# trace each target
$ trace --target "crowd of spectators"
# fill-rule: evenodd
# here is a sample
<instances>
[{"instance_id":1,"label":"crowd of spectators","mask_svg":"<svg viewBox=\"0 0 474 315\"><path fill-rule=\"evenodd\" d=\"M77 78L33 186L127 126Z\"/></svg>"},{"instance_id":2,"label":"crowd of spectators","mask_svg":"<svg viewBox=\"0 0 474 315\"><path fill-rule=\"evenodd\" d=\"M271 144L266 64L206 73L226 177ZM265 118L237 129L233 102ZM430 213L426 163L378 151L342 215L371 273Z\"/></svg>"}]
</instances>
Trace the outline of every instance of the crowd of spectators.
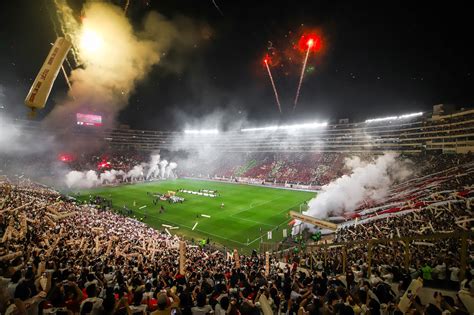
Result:
<instances>
[{"instance_id":1,"label":"crowd of spectators","mask_svg":"<svg viewBox=\"0 0 474 315\"><path fill-rule=\"evenodd\" d=\"M467 239L468 268L461 271L462 237L428 239L432 233L466 232L472 230L472 182L471 169L469 156L412 157L419 166L418 180L394 187L393 191L402 197L413 186L428 192L408 201L412 204L424 200L423 207L413 207L411 211L382 214L361 207L360 223L346 225L337 231L334 242L354 242L344 250L339 245L310 253L303 250L291 252L282 262L278 254L271 255L268 266L264 255L257 254L233 256L206 246L187 244L184 273L180 273L178 237L152 228L143 223L119 213L107 210L112 204L98 208L104 201L94 199L88 204L80 204L50 188L21 177L11 181L5 177L0 178L0 313L9 314L221 314L403 314L397 305L413 279L420 277L427 284L460 290L473 299L474 285L472 278L474 273L472 236ZM464 301L437 293L424 305L419 298L413 297L407 314L469 313ZM406 244L402 242L374 243L369 251L369 240L426 235L427 239L408 242L409 264L407 270L405 256ZM266 159L265 165L280 165L278 169L284 170L286 163L299 166L306 157L300 156L298 162L288 162L288 156ZM321 155L314 158L330 168L342 159L343 155ZM346 255L346 269L343 268L343 255ZM133 157L130 164L139 160Z\"/></svg>"},{"instance_id":2,"label":"crowd of spectators","mask_svg":"<svg viewBox=\"0 0 474 315\"><path fill-rule=\"evenodd\" d=\"M366 153L353 154L328 152L316 153L270 153L234 154L227 156L218 156L217 160L212 159L191 165L180 165L180 172L188 176L201 177L234 178L244 178L275 183L284 183L319 186L325 185L349 171L344 168L346 158L357 156L364 160L370 160L374 158L374 154ZM400 155L399 159L407 159L411 161L411 165L416 165L416 175L431 174L444 169L467 163L473 160L472 154L457 155L431 154Z\"/></svg>"},{"instance_id":3,"label":"crowd of spectators","mask_svg":"<svg viewBox=\"0 0 474 315\"><path fill-rule=\"evenodd\" d=\"M266 270L265 257L257 254L239 256L238 260L222 252L187 244L185 275L179 273L179 238L153 229L134 219L88 205L79 205L50 188L22 179L14 183L4 179L0 187L0 233L2 245L0 255L0 312L7 314L75 314L211 314L256 314L269 312L276 314L402 314L397 308L397 303L414 275L406 275L401 270L391 278L386 276L394 273L390 259L380 259L391 254L389 246L379 249L381 254L373 258L373 275L369 277L362 247L351 251L354 263L345 277L335 277L338 273L337 259L322 259L314 270L302 270L297 267L305 265L303 255L294 254L287 258L287 263L281 263L273 255ZM413 299L410 312L419 313L432 309L428 314L449 310L453 313L468 314L460 300L440 297L423 306L419 299ZM472 289L472 269L460 287L468 291ZM389 282L402 279L400 290L390 295ZM349 232L345 231L338 236L343 239ZM421 256L426 254L426 250L419 249ZM367 229L378 230L373 226L367 225Z\"/></svg>"},{"instance_id":4,"label":"crowd of spectators","mask_svg":"<svg viewBox=\"0 0 474 315\"><path fill-rule=\"evenodd\" d=\"M184 166L180 167L180 172L188 176L203 177L232 178L240 178L257 181L284 184L315 185L320 186L328 183L336 177L341 174L340 170L343 165L345 155L336 153L254 153L252 154L235 154L223 157L219 156L219 160L205 161L189 167Z\"/></svg>"},{"instance_id":5,"label":"crowd of spectators","mask_svg":"<svg viewBox=\"0 0 474 315\"><path fill-rule=\"evenodd\" d=\"M348 172L344 167L345 159L356 155L363 159L368 160L373 158L374 154L364 153L356 154L325 152L319 153L269 153L238 153L224 156L220 155L202 160L184 159L185 163L178 163L178 173L182 176L216 178L237 178L252 179L258 181L285 184L310 185L320 187ZM91 170L104 171L108 169L113 169L128 172L135 166L149 161L149 153L113 151L105 153L87 154L80 154L65 162L69 168L80 171ZM415 155L400 156L401 159L409 159L416 165L419 174L430 174L449 166L460 165L472 160L472 154L459 155L433 154L419 154Z\"/></svg>"},{"instance_id":6,"label":"crowd of spectators","mask_svg":"<svg viewBox=\"0 0 474 315\"><path fill-rule=\"evenodd\" d=\"M403 270L406 266L405 251L408 250L409 264L408 266L413 277L418 276L422 277L436 286L455 288L459 288L461 263L462 233L456 236L437 239L429 238L436 233L444 233L467 232L471 230L472 224L468 222L458 223L465 221L466 217L472 218L467 199L458 203L454 203L450 206L436 211L435 208L413 211L405 215L393 216L360 224L349 225L338 230L335 241L339 243L349 243L347 254L347 261L361 268L358 264L362 261L366 262L369 251L367 242L371 240L396 239L411 237L420 237L418 239L405 242L396 241L374 244L372 251L372 263L382 268L385 277L393 278L394 270ZM467 258L467 262L474 261L474 243L468 237L467 242L467 252L472 256ZM339 256L337 270L341 270L341 256ZM430 270L429 275L421 271L425 268ZM428 236L424 240L422 236ZM339 249L338 255L342 255Z\"/></svg>"},{"instance_id":7,"label":"crowd of spectators","mask_svg":"<svg viewBox=\"0 0 474 315\"><path fill-rule=\"evenodd\" d=\"M104 170L111 169L120 170L127 172L135 166L144 162L148 162L149 154L142 153L131 151L112 151L105 152L89 153L83 153L75 155L67 155L67 159L61 160L71 168L79 171L90 170ZM60 155L60 161L62 156Z\"/></svg>"}]
</instances>

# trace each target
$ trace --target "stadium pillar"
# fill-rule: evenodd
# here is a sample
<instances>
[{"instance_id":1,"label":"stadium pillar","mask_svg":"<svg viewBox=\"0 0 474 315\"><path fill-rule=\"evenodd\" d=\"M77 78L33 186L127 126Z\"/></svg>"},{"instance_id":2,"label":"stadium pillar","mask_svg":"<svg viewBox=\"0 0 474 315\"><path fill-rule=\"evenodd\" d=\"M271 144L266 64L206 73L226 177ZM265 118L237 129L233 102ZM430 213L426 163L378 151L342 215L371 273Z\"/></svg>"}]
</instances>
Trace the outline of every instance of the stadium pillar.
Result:
<instances>
[{"instance_id":1,"label":"stadium pillar","mask_svg":"<svg viewBox=\"0 0 474 315\"><path fill-rule=\"evenodd\" d=\"M461 241L460 260L460 276L459 280L462 281L465 279L466 272L467 270L467 253L468 249L467 244L467 232L463 230L460 241Z\"/></svg>"},{"instance_id":2,"label":"stadium pillar","mask_svg":"<svg viewBox=\"0 0 474 315\"><path fill-rule=\"evenodd\" d=\"M403 243L405 243L404 262L405 270L408 271L409 269L410 258L409 241L407 240Z\"/></svg>"},{"instance_id":3,"label":"stadium pillar","mask_svg":"<svg viewBox=\"0 0 474 315\"><path fill-rule=\"evenodd\" d=\"M369 241L368 246L368 277L369 279L371 276L371 271L372 255L372 248L373 246L372 241Z\"/></svg>"}]
</instances>

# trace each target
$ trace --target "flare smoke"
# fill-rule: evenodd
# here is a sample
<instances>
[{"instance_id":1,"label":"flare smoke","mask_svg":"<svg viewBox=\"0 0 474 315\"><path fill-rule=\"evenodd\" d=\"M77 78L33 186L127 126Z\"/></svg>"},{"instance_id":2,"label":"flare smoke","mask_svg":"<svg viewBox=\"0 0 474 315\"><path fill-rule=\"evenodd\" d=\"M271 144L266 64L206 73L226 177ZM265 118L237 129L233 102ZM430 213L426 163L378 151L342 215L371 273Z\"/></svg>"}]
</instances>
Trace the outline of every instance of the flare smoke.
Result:
<instances>
[{"instance_id":1,"label":"flare smoke","mask_svg":"<svg viewBox=\"0 0 474 315\"><path fill-rule=\"evenodd\" d=\"M146 179L150 179L152 177L157 177L159 173L159 169L160 155L158 154L154 155L152 155L151 158L149 165L149 169L147 173Z\"/></svg>"},{"instance_id":2,"label":"flare smoke","mask_svg":"<svg viewBox=\"0 0 474 315\"><path fill-rule=\"evenodd\" d=\"M163 179L174 178L173 170L177 168L177 163L173 162L169 163L165 160L160 161L160 157L159 153L154 155L151 155L149 163L143 163L136 165L126 173L121 170L107 170L99 175L93 170L86 171L82 172L78 171L71 171L66 174L65 181L68 188L89 188L104 184L110 184L119 183L122 181L126 181L135 182L139 180L159 178ZM145 171L147 175L144 177Z\"/></svg>"},{"instance_id":3,"label":"flare smoke","mask_svg":"<svg viewBox=\"0 0 474 315\"><path fill-rule=\"evenodd\" d=\"M173 162L170 162L167 168L166 169L165 177L169 179L170 177L174 176L173 171L177 167L177 163Z\"/></svg>"},{"instance_id":4,"label":"flare smoke","mask_svg":"<svg viewBox=\"0 0 474 315\"><path fill-rule=\"evenodd\" d=\"M136 165L128 172L126 178L130 179L132 181L137 180L141 177L143 177L143 166L141 165Z\"/></svg>"},{"instance_id":5,"label":"flare smoke","mask_svg":"<svg viewBox=\"0 0 474 315\"><path fill-rule=\"evenodd\" d=\"M165 174L166 168L168 164L168 161L167 160L163 160L159 163L160 167L160 176L161 178L165 178Z\"/></svg>"},{"instance_id":6,"label":"flare smoke","mask_svg":"<svg viewBox=\"0 0 474 315\"><path fill-rule=\"evenodd\" d=\"M345 175L322 187L322 191L314 198L309 203L309 208L304 214L323 219L333 215L337 216L352 212L358 208L364 200L378 201L387 196L390 188L396 181L400 181L405 179L412 173L409 168L409 162L397 160L397 154L389 153L379 157L374 161L369 163L361 161L359 157L347 158L344 165L352 171L349 175Z\"/></svg>"},{"instance_id":7,"label":"flare smoke","mask_svg":"<svg viewBox=\"0 0 474 315\"><path fill-rule=\"evenodd\" d=\"M66 176L66 185L70 188L90 188L96 186L99 182L96 171L90 170L86 172L73 171L69 172Z\"/></svg>"},{"instance_id":8,"label":"flare smoke","mask_svg":"<svg viewBox=\"0 0 474 315\"><path fill-rule=\"evenodd\" d=\"M110 3L95 1L88 1L84 4L81 14L82 19L80 24L76 19L77 13L70 8L66 0L54 0L62 32L73 44L73 55L76 62L82 66L72 70L69 78L72 85L68 99L56 105L47 120L50 125L61 123L66 118L68 124L76 112L91 110L101 113L107 119L106 123L113 122L118 112L127 105L129 97L140 80L144 79L154 66L160 62L160 58L172 48L174 56L178 56L189 50L202 39L201 33L202 29L207 27L185 17L170 20L155 12L150 12L144 19L139 31L135 31L121 8ZM161 66L169 67L169 61Z\"/></svg>"},{"instance_id":9,"label":"flare smoke","mask_svg":"<svg viewBox=\"0 0 474 315\"><path fill-rule=\"evenodd\" d=\"M110 184L115 182L117 178L117 176L122 176L122 179L126 175L124 171L120 170L119 171L112 169L111 171L107 170L103 173L100 174L100 183L103 184L108 183Z\"/></svg>"}]
</instances>

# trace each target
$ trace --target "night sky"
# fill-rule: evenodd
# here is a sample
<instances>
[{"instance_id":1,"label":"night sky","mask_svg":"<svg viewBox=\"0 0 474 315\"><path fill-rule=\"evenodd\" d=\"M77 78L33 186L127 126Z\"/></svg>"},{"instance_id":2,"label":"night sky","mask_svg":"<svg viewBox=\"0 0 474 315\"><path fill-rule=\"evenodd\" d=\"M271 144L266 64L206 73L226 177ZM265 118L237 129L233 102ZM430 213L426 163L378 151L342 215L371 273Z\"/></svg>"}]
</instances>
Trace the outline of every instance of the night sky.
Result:
<instances>
[{"instance_id":1,"label":"night sky","mask_svg":"<svg viewBox=\"0 0 474 315\"><path fill-rule=\"evenodd\" d=\"M175 57L172 50L144 81L140 82L127 108L120 113L119 121L138 129L176 129L182 127L183 113L190 117L198 117L220 110L230 117L245 117L255 125L272 121L333 120L346 117L355 120L420 111L429 111L434 104L445 103L470 108L474 100L474 70L472 36L472 20L470 10L459 2L386 1L374 3L355 1L245 1L215 0L222 13L216 8L211 0L131 0L129 15L137 29L148 10L155 10L170 18L182 15L189 17L209 26L209 37L184 54ZM4 108L0 110L17 117L24 116L26 111L22 102L55 37L50 15L54 8L51 0L19 0L15 1L1 1L0 16L0 101ZM291 112L304 54L293 49L292 45L305 31L316 29L323 37L323 51L310 56L298 106L295 113ZM278 64L271 69L281 97L283 114L278 113L270 83L262 61L265 54L275 52ZM47 106L52 109L55 100L64 95L67 90L63 77L59 76ZM165 65L179 57L180 71L171 71ZM73 1L73 7L79 7L80 1ZM47 114L46 109L39 118Z\"/></svg>"}]
</instances>

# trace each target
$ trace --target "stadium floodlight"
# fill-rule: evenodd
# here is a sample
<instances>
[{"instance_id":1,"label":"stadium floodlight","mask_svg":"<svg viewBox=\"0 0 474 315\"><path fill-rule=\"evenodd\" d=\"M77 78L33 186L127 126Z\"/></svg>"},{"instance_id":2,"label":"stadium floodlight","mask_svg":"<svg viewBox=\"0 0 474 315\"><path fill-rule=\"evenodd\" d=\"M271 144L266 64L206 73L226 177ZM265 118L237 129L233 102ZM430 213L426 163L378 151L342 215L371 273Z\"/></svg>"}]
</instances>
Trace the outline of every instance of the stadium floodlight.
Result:
<instances>
[{"instance_id":1,"label":"stadium floodlight","mask_svg":"<svg viewBox=\"0 0 474 315\"><path fill-rule=\"evenodd\" d=\"M257 131L273 131L278 129L278 126L269 126L267 127L253 128L249 128L241 129L242 132Z\"/></svg>"},{"instance_id":2,"label":"stadium floodlight","mask_svg":"<svg viewBox=\"0 0 474 315\"><path fill-rule=\"evenodd\" d=\"M407 114L399 116L398 115L398 119L404 119L408 118L415 117L423 115L423 112L420 112L416 113Z\"/></svg>"},{"instance_id":3,"label":"stadium floodlight","mask_svg":"<svg viewBox=\"0 0 474 315\"><path fill-rule=\"evenodd\" d=\"M185 132L183 133L188 134L195 134L199 135L212 134L217 134L220 132L216 129L211 129L193 130L188 129L183 131Z\"/></svg>"},{"instance_id":4,"label":"stadium floodlight","mask_svg":"<svg viewBox=\"0 0 474 315\"><path fill-rule=\"evenodd\" d=\"M327 126L327 122L322 122L324 123L309 123L305 124L287 125L279 126L278 129L285 130L290 130L307 129L311 129L325 127Z\"/></svg>"},{"instance_id":5,"label":"stadium floodlight","mask_svg":"<svg viewBox=\"0 0 474 315\"><path fill-rule=\"evenodd\" d=\"M398 119L398 116L391 116L389 117L377 118L373 119L369 119L365 121L366 123L377 122L385 121L396 120Z\"/></svg>"},{"instance_id":6,"label":"stadium floodlight","mask_svg":"<svg viewBox=\"0 0 474 315\"><path fill-rule=\"evenodd\" d=\"M284 130L288 130L311 129L325 127L327 126L327 122L322 122L324 123L311 123L301 124L287 125L273 126L263 127L249 128L241 129L241 132L262 131L269 131Z\"/></svg>"},{"instance_id":7,"label":"stadium floodlight","mask_svg":"<svg viewBox=\"0 0 474 315\"><path fill-rule=\"evenodd\" d=\"M418 113L414 113L397 116L393 116L380 118L370 119L366 120L365 123L379 122L386 121L397 120L410 118L419 116L423 115L423 112L416 112Z\"/></svg>"}]
</instances>

